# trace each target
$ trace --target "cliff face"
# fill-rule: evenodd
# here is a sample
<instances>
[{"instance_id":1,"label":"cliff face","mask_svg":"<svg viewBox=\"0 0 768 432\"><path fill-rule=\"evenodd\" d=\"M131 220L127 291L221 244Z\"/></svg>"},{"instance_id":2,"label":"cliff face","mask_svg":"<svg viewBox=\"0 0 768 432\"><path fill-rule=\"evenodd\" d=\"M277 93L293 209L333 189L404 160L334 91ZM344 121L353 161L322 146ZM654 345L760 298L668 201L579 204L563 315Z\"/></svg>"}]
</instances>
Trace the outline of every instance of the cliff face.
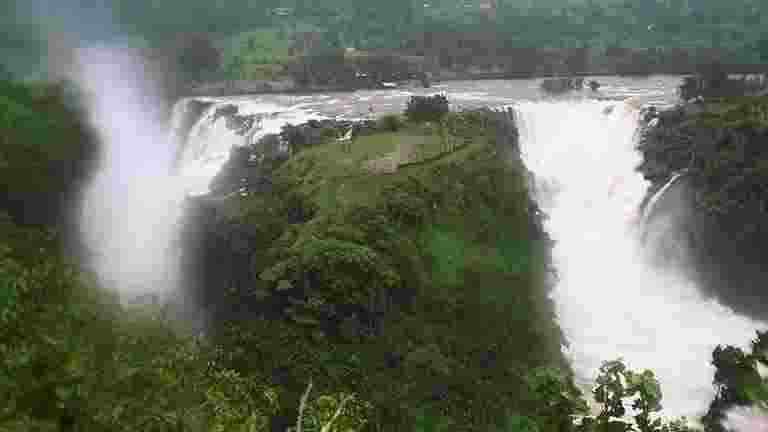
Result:
<instances>
[{"instance_id":1,"label":"cliff face","mask_svg":"<svg viewBox=\"0 0 768 432\"><path fill-rule=\"evenodd\" d=\"M245 192L208 198L193 205L185 251L198 298L213 315L217 339L232 351L231 365L241 371L255 370L275 378L299 395L311 375L319 386L351 389L374 402L380 423L390 430L411 430L415 413L425 411L452 421L457 430L485 430L509 409L521 412L546 412L526 382L528 374L550 367L568 370L559 348L563 342L549 297L549 243L541 225L539 213L528 192L526 170L514 156L517 151L517 132L507 112L465 115L446 144L420 126L407 125L396 132L380 131L359 137L346 151L339 143L328 142L304 149L286 161L261 162L257 177L245 166L261 156L258 145L241 151L225 169L242 175L221 175L220 180L245 186ZM408 140L424 152L421 162L402 165L393 174L371 174L363 162L386 154ZM575 392L567 371L559 380L567 395ZM449 144L463 133L474 138Z\"/></svg>"},{"instance_id":2,"label":"cliff face","mask_svg":"<svg viewBox=\"0 0 768 432\"><path fill-rule=\"evenodd\" d=\"M657 125L645 131L640 147L646 159L639 169L657 190L676 173L683 173L681 181L672 186L655 207L653 221L674 216L674 223L668 224L670 238L686 251L686 262L705 290L737 311L761 318L768 318L768 293L765 288L768 277L768 268L763 263L761 252L768 244L768 148L764 145L768 137L768 105L764 98L738 98L680 107L660 114Z\"/></svg>"}]
</instances>

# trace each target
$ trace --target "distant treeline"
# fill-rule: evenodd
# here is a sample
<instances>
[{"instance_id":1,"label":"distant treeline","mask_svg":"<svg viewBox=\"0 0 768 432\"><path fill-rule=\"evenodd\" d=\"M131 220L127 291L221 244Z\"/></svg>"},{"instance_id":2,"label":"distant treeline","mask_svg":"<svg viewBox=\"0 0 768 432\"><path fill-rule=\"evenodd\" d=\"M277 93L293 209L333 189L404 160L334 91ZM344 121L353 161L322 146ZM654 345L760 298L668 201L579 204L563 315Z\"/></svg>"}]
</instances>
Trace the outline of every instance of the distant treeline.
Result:
<instances>
[{"instance_id":1,"label":"distant treeline","mask_svg":"<svg viewBox=\"0 0 768 432\"><path fill-rule=\"evenodd\" d=\"M768 15L768 4L754 0L582 0L577 1L477 0L453 1L392 0L385 2L370 0L232 0L225 4L203 0L171 0L163 2L116 0L111 4L118 30L153 48L167 47L186 35L206 33L221 52L219 72L235 79L257 79L285 74L282 64L303 53L337 49L422 51L444 67L466 64L499 64L499 59L507 59L505 68L524 69L543 63L535 58L536 50L587 50L595 68L599 67L609 72L625 69L631 71L648 64L655 64L653 71L678 71L692 57L717 57L728 62L757 63L768 59L768 38L761 24ZM43 18L39 26L28 26L16 14L13 6L0 6L0 24L6 33L0 42L0 53L10 63L30 62L29 68L40 67L34 52L46 53L39 29L54 28L55 17ZM633 57L622 53L626 50L638 50ZM20 70L19 65L13 64L11 70Z\"/></svg>"},{"instance_id":2,"label":"distant treeline","mask_svg":"<svg viewBox=\"0 0 768 432\"><path fill-rule=\"evenodd\" d=\"M383 2L372 0L231 0L224 5L202 0L172 0L160 3L147 0L133 1L115 0L115 10L121 19L150 40L161 41L173 33L206 31L222 36L229 36L259 28L280 27L292 29L313 28L323 33L330 45L363 49L401 48L404 42L419 34L450 31L461 33L485 32L508 46L550 48L577 48L585 46L601 49L612 47L673 49L717 48L737 52L741 61L756 61L768 53L762 17L768 16L768 3L751 0L737 0L726 2L715 0L549 0L532 2L525 0L471 0L459 1L437 0L428 1L394 0Z\"/></svg>"}]
</instances>

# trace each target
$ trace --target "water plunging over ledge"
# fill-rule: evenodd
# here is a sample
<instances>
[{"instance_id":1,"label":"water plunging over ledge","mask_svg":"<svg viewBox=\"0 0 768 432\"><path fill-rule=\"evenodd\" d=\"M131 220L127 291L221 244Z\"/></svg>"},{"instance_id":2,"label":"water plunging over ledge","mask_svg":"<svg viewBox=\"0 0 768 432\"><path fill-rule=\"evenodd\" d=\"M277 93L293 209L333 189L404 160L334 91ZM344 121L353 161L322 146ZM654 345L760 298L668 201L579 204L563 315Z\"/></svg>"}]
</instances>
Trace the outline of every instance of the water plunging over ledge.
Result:
<instances>
[{"instance_id":1,"label":"water plunging over ledge","mask_svg":"<svg viewBox=\"0 0 768 432\"><path fill-rule=\"evenodd\" d=\"M580 382L592 382L602 361L623 357L631 369L653 369L662 385L664 414L668 416L686 415L690 417L705 412L713 395L711 353L717 343L746 347L757 329L765 326L735 314L715 302L704 299L692 282L677 272L661 272L649 263L640 243L639 207L649 185L635 169L642 158L635 148L638 111L622 103L611 112L604 112L610 103L594 101L568 102L525 102L517 105L523 159L538 181L558 186L542 206L548 217L545 226L555 242L553 257L559 279L553 294L560 323L570 344L569 355Z\"/></svg>"}]
</instances>

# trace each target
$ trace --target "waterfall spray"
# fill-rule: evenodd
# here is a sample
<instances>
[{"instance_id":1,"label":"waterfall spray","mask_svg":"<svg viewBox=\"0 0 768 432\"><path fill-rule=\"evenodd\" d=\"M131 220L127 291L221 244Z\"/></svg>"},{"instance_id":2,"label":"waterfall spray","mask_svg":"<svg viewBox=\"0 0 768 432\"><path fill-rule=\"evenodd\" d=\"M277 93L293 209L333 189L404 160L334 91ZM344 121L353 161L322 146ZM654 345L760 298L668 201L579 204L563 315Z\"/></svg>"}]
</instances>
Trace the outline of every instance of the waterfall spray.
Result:
<instances>
[{"instance_id":1,"label":"waterfall spray","mask_svg":"<svg viewBox=\"0 0 768 432\"><path fill-rule=\"evenodd\" d=\"M77 67L75 78L84 93L90 122L98 133L102 143L102 158L96 175L83 196L81 226L83 236L94 257L92 264L105 287L116 289L124 300L151 293L167 294L177 288L179 268L172 251L181 209L179 184L170 174L176 152L176 144L169 134L162 110L163 105L140 57L130 50L99 46L76 50Z\"/></svg>"}]
</instances>

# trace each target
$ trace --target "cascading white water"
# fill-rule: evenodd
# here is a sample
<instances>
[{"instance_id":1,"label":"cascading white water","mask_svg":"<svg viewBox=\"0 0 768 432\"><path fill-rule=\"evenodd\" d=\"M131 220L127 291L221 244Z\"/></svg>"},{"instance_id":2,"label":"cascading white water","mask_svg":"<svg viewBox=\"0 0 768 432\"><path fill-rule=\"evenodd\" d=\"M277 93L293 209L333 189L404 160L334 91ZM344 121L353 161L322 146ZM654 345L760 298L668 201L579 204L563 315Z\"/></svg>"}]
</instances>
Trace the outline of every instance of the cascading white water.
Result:
<instances>
[{"instance_id":1,"label":"cascading white water","mask_svg":"<svg viewBox=\"0 0 768 432\"><path fill-rule=\"evenodd\" d=\"M642 156L635 150L635 134L638 124L638 110L623 103L607 116L603 111L610 103L594 101L576 102L542 103L528 102L517 105L523 159L538 181L557 185L554 196L541 203L549 217L545 227L556 242L553 255L559 278L553 294L560 323L570 344L568 353L581 382L593 380L602 361L623 357L630 368L654 370L661 383L665 416L694 416L704 412L713 395L711 353L718 343L745 347L763 325L738 316L719 304L703 299L694 284L679 274L658 271L646 260L638 238L638 210L648 185L636 170Z\"/></svg>"},{"instance_id":2,"label":"cascading white water","mask_svg":"<svg viewBox=\"0 0 768 432\"><path fill-rule=\"evenodd\" d=\"M304 111L295 106L287 107L272 104L245 100L241 101L231 100L216 101L212 104L201 116L186 136L180 137L183 150L179 164L179 175L187 193L194 195L206 194L209 190L209 183L228 159L232 147L255 143L262 135L280 132L281 127L287 123L300 124L312 119L322 119L322 116ZM237 114L241 116L253 115L262 118L251 129L241 135L227 125L227 115L216 116L218 111L229 104L238 108ZM174 109L174 117L183 116L185 111L182 106L188 101L180 101ZM176 117L172 122L177 125L182 122Z\"/></svg>"}]
</instances>

